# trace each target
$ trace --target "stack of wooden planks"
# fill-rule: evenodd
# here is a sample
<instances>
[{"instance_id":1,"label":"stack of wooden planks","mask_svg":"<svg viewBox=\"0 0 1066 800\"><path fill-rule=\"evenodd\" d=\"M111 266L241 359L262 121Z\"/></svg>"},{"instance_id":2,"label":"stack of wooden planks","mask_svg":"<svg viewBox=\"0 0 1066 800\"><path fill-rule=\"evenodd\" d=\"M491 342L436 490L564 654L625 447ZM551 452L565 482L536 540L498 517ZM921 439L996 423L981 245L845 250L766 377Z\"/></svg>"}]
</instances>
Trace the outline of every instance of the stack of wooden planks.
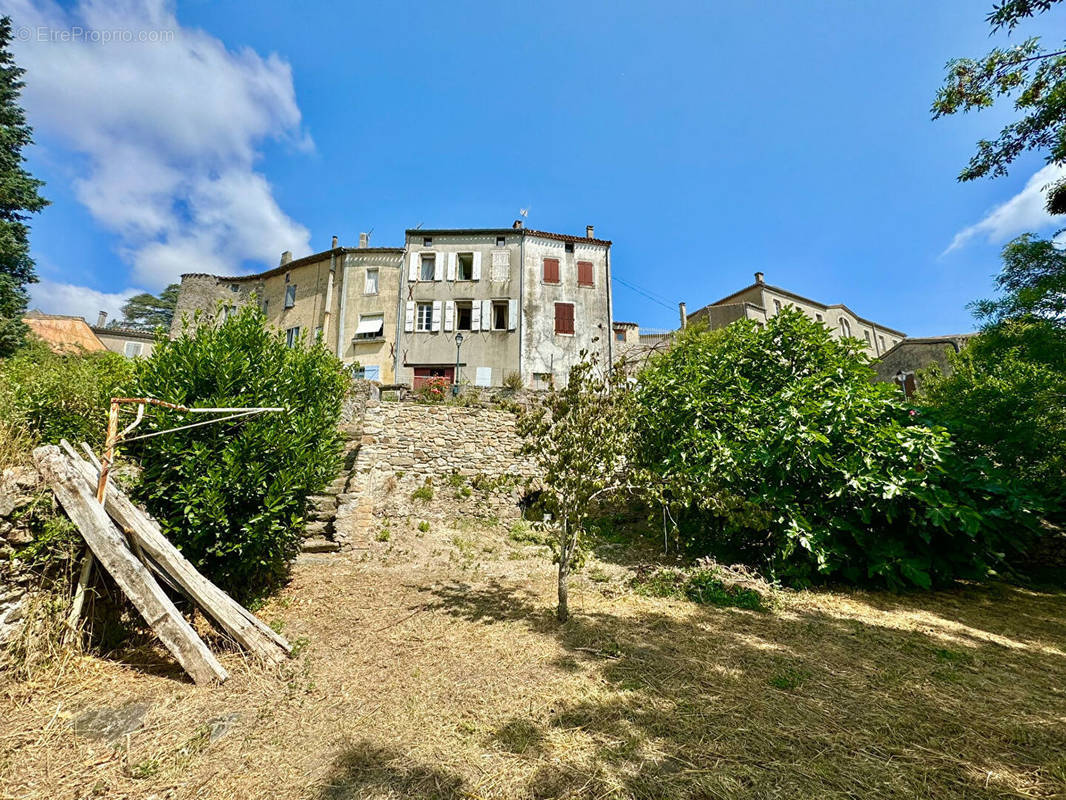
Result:
<instances>
[{"instance_id":1,"label":"stack of wooden planks","mask_svg":"<svg viewBox=\"0 0 1066 800\"><path fill-rule=\"evenodd\" d=\"M97 562L105 569L179 663L198 685L225 681L229 675L161 587L157 577L192 600L245 651L268 662L279 663L289 657L292 648L287 641L207 579L165 538L155 521L127 498L113 482L108 483L102 504L95 498L99 472L94 464L84 459L65 441L61 448L50 444L34 450L33 457L39 472L79 531Z\"/></svg>"}]
</instances>

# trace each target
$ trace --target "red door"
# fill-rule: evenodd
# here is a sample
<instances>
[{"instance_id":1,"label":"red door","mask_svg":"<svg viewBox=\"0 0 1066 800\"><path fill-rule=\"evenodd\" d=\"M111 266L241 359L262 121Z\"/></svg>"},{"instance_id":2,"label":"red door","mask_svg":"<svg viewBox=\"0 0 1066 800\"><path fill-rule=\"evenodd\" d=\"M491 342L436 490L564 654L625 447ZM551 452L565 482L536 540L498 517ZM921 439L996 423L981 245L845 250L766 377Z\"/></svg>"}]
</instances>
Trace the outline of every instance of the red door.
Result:
<instances>
[{"instance_id":1,"label":"red door","mask_svg":"<svg viewBox=\"0 0 1066 800\"><path fill-rule=\"evenodd\" d=\"M451 385L454 381L454 366L448 367L415 367L412 388L416 390L420 388L429 380L435 378L439 379L443 378L447 384Z\"/></svg>"}]
</instances>

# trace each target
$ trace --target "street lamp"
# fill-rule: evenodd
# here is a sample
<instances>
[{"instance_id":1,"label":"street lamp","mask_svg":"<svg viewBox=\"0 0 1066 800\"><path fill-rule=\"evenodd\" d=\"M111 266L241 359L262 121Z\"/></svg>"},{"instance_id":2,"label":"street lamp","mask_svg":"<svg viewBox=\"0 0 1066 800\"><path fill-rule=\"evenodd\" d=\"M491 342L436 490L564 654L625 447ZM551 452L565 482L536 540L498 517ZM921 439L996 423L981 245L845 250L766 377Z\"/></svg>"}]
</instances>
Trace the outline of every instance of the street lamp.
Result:
<instances>
[{"instance_id":1,"label":"street lamp","mask_svg":"<svg viewBox=\"0 0 1066 800\"><path fill-rule=\"evenodd\" d=\"M457 348L455 369L453 379L453 386L452 390L453 396L457 397L459 393L460 352L461 345L464 338L462 333L458 332L455 337L456 347Z\"/></svg>"},{"instance_id":2,"label":"street lamp","mask_svg":"<svg viewBox=\"0 0 1066 800\"><path fill-rule=\"evenodd\" d=\"M906 375L901 368L895 375L895 379L900 388L905 400L907 398L906 379Z\"/></svg>"}]
</instances>

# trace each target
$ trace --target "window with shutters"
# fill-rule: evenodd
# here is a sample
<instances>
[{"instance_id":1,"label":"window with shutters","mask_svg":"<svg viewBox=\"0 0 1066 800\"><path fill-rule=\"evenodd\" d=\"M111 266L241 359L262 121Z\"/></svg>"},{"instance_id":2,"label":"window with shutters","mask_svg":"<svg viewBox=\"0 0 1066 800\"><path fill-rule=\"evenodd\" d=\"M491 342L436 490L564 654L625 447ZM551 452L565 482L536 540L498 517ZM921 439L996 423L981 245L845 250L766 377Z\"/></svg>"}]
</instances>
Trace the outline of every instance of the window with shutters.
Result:
<instances>
[{"instance_id":1,"label":"window with shutters","mask_svg":"<svg viewBox=\"0 0 1066 800\"><path fill-rule=\"evenodd\" d=\"M456 323L456 329L460 331L468 331L472 330L472 309L473 305L472 301L458 301L455 303Z\"/></svg>"},{"instance_id":2,"label":"window with shutters","mask_svg":"<svg viewBox=\"0 0 1066 800\"><path fill-rule=\"evenodd\" d=\"M492 330L500 331L504 331L508 330L508 301L492 301Z\"/></svg>"},{"instance_id":3,"label":"window with shutters","mask_svg":"<svg viewBox=\"0 0 1066 800\"><path fill-rule=\"evenodd\" d=\"M555 333L560 334L569 335L574 334L575 330L574 323L574 303L555 303Z\"/></svg>"},{"instance_id":4,"label":"window with shutters","mask_svg":"<svg viewBox=\"0 0 1066 800\"><path fill-rule=\"evenodd\" d=\"M431 253L421 254L420 281L433 281L435 278L436 264L435 254Z\"/></svg>"},{"instance_id":5,"label":"window with shutters","mask_svg":"<svg viewBox=\"0 0 1066 800\"><path fill-rule=\"evenodd\" d=\"M368 268L366 271L366 275L364 289L364 294L369 295L374 295L378 294L379 288L379 270L376 268Z\"/></svg>"},{"instance_id":6,"label":"window with shutters","mask_svg":"<svg viewBox=\"0 0 1066 800\"><path fill-rule=\"evenodd\" d=\"M416 330L422 332L429 332L432 330L433 318L433 303L418 303L416 307Z\"/></svg>"},{"instance_id":7,"label":"window with shutters","mask_svg":"<svg viewBox=\"0 0 1066 800\"><path fill-rule=\"evenodd\" d=\"M459 253L457 256L457 280L464 281L468 281L473 280L474 274L474 253Z\"/></svg>"},{"instance_id":8,"label":"window with shutters","mask_svg":"<svg viewBox=\"0 0 1066 800\"><path fill-rule=\"evenodd\" d=\"M139 342L126 342L124 346L124 353L127 358L139 357L143 351L143 343Z\"/></svg>"},{"instance_id":9,"label":"window with shutters","mask_svg":"<svg viewBox=\"0 0 1066 800\"><path fill-rule=\"evenodd\" d=\"M284 308L288 309L293 307L295 303L296 289L296 284L289 284L286 288Z\"/></svg>"},{"instance_id":10,"label":"window with shutters","mask_svg":"<svg viewBox=\"0 0 1066 800\"><path fill-rule=\"evenodd\" d=\"M584 261L577 262L578 282L578 286L589 287L594 287L593 266L592 262Z\"/></svg>"},{"instance_id":11,"label":"window with shutters","mask_svg":"<svg viewBox=\"0 0 1066 800\"><path fill-rule=\"evenodd\" d=\"M546 283L560 283L560 275L559 260L554 258L545 258L543 261L543 281Z\"/></svg>"},{"instance_id":12,"label":"window with shutters","mask_svg":"<svg viewBox=\"0 0 1066 800\"><path fill-rule=\"evenodd\" d=\"M292 348L296 346L299 342L300 326L294 326L286 330L286 341L287 347Z\"/></svg>"}]
</instances>

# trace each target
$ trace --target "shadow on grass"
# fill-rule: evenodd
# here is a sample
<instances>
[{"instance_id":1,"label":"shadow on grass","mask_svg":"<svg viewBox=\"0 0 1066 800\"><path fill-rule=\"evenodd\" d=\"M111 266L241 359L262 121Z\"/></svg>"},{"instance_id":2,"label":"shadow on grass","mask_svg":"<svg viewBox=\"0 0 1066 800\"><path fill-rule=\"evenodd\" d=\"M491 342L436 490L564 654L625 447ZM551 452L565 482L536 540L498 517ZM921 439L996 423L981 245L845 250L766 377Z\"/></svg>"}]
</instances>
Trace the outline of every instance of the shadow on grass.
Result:
<instances>
[{"instance_id":1,"label":"shadow on grass","mask_svg":"<svg viewBox=\"0 0 1066 800\"><path fill-rule=\"evenodd\" d=\"M363 741L350 744L335 762L332 773L319 796L322 800L355 800L359 798L382 797L409 798L413 800L461 800L469 797L463 778L432 765L412 763L407 757L394 749L377 747Z\"/></svg>"},{"instance_id":2,"label":"shadow on grass","mask_svg":"<svg viewBox=\"0 0 1066 800\"><path fill-rule=\"evenodd\" d=\"M559 641L559 671L590 670L604 690L556 698L551 713L507 720L524 750L542 765L528 788L528 796L674 798L765 796L877 797L1051 795L1066 791L1066 727L1061 724L1066 657L1045 644L1066 615L1066 592L1037 594L1011 586L976 586L953 592L905 596L857 593L838 603L819 597L815 608L789 607L778 613L706 608L684 604L640 603L616 614L590 611L560 626L540 598L522 588L495 582L476 587L454 584L425 590L429 609L477 625L512 627ZM553 748L552 732L571 745Z\"/></svg>"}]
</instances>

